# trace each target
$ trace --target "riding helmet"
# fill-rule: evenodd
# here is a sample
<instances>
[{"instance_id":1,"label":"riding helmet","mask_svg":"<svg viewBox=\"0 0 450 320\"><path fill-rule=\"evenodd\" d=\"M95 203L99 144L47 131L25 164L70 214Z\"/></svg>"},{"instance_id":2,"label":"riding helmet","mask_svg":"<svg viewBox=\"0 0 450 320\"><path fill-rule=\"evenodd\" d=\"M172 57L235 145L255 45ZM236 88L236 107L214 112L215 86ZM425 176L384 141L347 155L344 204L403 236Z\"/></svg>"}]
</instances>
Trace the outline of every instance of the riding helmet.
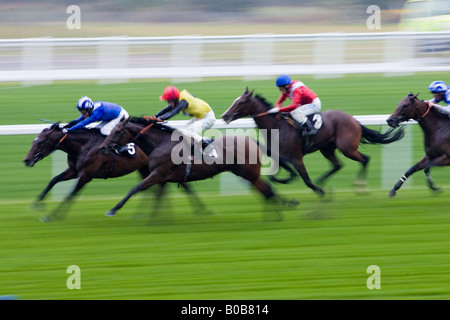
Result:
<instances>
[{"instance_id":1,"label":"riding helmet","mask_svg":"<svg viewBox=\"0 0 450 320\"><path fill-rule=\"evenodd\" d=\"M162 101L164 100L167 101L174 100L179 98L180 94L179 90L174 86L167 86L164 91L162 95L158 98Z\"/></svg>"},{"instance_id":2,"label":"riding helmet","mask_svg":"<svg viewBox=\"0 0 450 320\"><path fill-rule=\"evenodd\" d=\"M285 74L281 74L276 80L276 86L280 87L281 86L289 85L291 82L291 77Z\"/></svg>"},{"instance_id":3,"label":"riding helmet","mask_svg":"<svg viewBox=\"0 0 450 320\"><path fill-rule=\"evenodd\" d=\"M87 96L83 96L78 100L77 107L79 111L85 110L89 110L93 109L93 101L88 97Z\"/></svg>"},{"instance_id":4,"label":"riding helmet","mask_svg":"<svg viewBox=\"0 0 450 320\"><path fill-rule=\"evenodd\" d=\"M448 90L448 86L442 81L433 81L428 88L431 92L435 93L444 92Z\"/></svg>"}]
</instances>

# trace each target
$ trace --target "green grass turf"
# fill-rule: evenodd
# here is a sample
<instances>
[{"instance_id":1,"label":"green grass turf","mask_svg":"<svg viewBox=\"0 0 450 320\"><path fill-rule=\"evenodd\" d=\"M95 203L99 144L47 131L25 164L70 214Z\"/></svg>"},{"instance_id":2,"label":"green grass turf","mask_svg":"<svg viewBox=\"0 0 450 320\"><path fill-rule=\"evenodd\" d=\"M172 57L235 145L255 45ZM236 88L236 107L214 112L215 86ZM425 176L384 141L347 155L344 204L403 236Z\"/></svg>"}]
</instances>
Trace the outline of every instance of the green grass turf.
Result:
<instances>
[{"instance_id":1,"label":"green grass turf","mask_svg":"<svg viewBox=\"0 0 450 320\"><path fill-rule=\"evenodd\" d=\"M24 299L448 299L449 276L448 201L447 196L433 196L426 190L410 190L407 196L387 200L385 192L375 192L360 198L351 193L337 191L332 202L322 203L313 195L302 196L303 203L298 209L284 212L285 220L280 222L263 222L263 205L258 196L208 197L204 201L219 212L208 216L193 215L186 197L171 195L163 214L156 218L136 217L136 213L145 214L138 201L133 201L114 218L107 218L102 215L116 200L101 200L91 197L74 205L67 221L44 224L37 220L38 214L28 209L26 201L3 203L1 216L0 281L2 293L16 295ZM67 269L71 264L81 267L81 290L70 290L66 287ZM381 290L369 290L365 284L369 275L366 271L370 265L379 265L381 272Z\"/></svg>"},{"instance_id":2,"label":"green grass turf","mask_svg":"<svg viewBox=\"0 0 450 320\"><path fill-rule=\"evenodd\" d=\"M45 212L33 212L28 206L51 178L51 158L44 159L33 168L26 168L22 162L34 135L19 136L1 136L0 171L1 176L0 193L0 295L14 294L24 299L448 299L449 276L448 203L449 174L447 168L436 168L432 170L436 183L444 188L444 192L436 195L426 189L423 174L418 173L409 187L400 190L396 198L387 198L388 190L381 189L381 147L365 146L360 150L371 157L369 172L370 194L358 196L351 191L351 185L360 166L342 158L346 167L327 183L330 202L321 202L299 179L287 186L273 185L279 193L301 200L301 205L294 210L284 212L285 219L280 222L262 222L266 209L259 195L254 192L237 196L220 195L219 178L195 183L194 187L208 206L218 212L213 215L194 215L188 200L173 184L163 208L168 211L149 219L150 204L143 195L132 198L115 218L108 218L103 215L137 182L137 174L115 179L92 181L73 205L65 221L43 224L37 219L55 207L58 203L48 198ZM68 122L78 116L74 106L81 95L89 95L94 99L107 100L123 104L132 115L153 114L164 106L157 98L169 81L143 81L100 86L93 82L58 82L52 85L23 87L16 83L0 84L3 105L0 124L18 124L37 123L36 117ZM315 79L311 77L297 77L317 91L323 101L323 109L341 109L353 115L387 114L393 111L397 102L410 91L421 92L422 99L429 98L425 88L433 79L445 79L443 74L424 74L414 76L385 78L379 75L348 76L336 79ZM213 107L218 117L247 86L274 102L278 95L272 80L244 82L239 79L210 79L205 82L178 84L208 101ZM306 157L306 164L312 178L317 178L329 164L317 153ZM81 269L81 290L68 290L66 268L77 264ZM366 268L377 264L381 270L381 290L368 290ZM412 160L418 160L423 155L422 134L419 127L413 126ZM410 165L406 166L393 177L394 183Z\"/></svg>"}]
</instances>

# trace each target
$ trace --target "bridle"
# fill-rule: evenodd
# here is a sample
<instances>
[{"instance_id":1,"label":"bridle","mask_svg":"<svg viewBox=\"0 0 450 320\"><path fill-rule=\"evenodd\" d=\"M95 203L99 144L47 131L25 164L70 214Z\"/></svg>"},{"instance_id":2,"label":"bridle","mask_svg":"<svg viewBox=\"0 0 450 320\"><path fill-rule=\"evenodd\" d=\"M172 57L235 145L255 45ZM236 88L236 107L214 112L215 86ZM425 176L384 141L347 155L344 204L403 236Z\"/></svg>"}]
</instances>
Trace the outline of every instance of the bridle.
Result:
<instances>
[{"instance_id":1,"label":"bridle","mask_svg":"<svg viewBox=\"0 0 450 320\"><path fill-rule=\"evenodd\" d=\"M58 142L55 146L49 153L45 155L45 154L41 152L37 152L35 156L33 157L36 162L39 161L55 152L59 147L62 142L67 138L68 134L66 133L60 138ZM46 140L43 149L46 149L49 142L47 138ZM51 130L56 130L56 128L55 128Z\"/></svg>"},{"instance_id":2,"label":"bridle","mask_svg":"<svg viewBox=\"0 0 450 320\"><path fill-rule=\"evenodd\" d=\"M135 142L135 141L152 127L155 123L156 122L153 122L151 123L140 130L137 134L131 141L131 142ZM119 144L118 142L108 137L106 139L105 137L105 142L109 149L115 149ZM126 124L124 124L120 130L121 138L123 135L123 131L125 130L126 126ZM146 120L155 120L150 118ZM157 119L160 121L163 121L161 120Z\"/></svg>"},{"instance_id":3,"label":"bridle","mask_svg":"<svg viewBox=\"0 0 450 320\"><path fill-rule=\"evenodd\" d=\"M429 103L428 102L428 107L426 111L417 119L414 119L418 121L419 121L424 118L428 115L432 107L433 106ZM416 104L416 100L420 100L416 98L418 97L413 97L415 98L410 98L411 102L418 112L419 114L419 109Z\"/></svg>"}]
</instances>

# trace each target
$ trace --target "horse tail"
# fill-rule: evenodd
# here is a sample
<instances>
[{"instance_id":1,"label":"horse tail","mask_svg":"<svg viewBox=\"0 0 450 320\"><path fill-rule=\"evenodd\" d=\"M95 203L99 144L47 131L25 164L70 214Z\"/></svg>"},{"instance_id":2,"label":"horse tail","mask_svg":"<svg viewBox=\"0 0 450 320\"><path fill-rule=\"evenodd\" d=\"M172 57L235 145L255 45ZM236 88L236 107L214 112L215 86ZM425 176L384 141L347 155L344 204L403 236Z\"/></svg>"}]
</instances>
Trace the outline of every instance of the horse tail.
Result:
<instances>
[{"instance_id":1,"label":"horse tail","mask_svg":"<svg viewBox=\"0 0 450 320\"><path fill-rule=\"evenodd\" d=\"M399 140L403 138L405 134L403 127L395 128L391 128L384 133L370 129L362 125L361 124L362 131L361 144L388 144Z\"/></svg>"}]
</instances>

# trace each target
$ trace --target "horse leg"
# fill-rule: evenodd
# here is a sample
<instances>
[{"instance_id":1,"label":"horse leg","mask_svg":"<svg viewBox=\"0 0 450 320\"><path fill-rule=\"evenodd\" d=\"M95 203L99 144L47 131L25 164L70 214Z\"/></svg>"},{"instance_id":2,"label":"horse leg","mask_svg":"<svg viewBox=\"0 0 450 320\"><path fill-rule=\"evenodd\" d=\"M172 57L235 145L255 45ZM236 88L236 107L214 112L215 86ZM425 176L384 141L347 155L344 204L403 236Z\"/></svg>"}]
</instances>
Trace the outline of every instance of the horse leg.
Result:
<instances>
[{"instance_id":1,"label":"horse leg","mask_svg":"<svg viewBox=\"0 0 450 320\"><path fill-rule=\"evenodd\" d=\"M74 198L80 190L82 188L89 182L92 180L92 177L82 173L80 173L80 176L76 184L70 193L66 197L57 207L51 214L40 219L43 222L49 222L55 220L63 220L67 214L70 207Z\"/></svg>"},{"instance_id":2,"label":"horse leg","mask_svg":"<svg viewBox=\"0 0 450 320\"><path fill-rule=\"evenodd\" d=\"M134 218L138 218L146 216L141 212L147 211L149 198L152 198L152 191L154 190L146 190L146 195L142 198L134 215ZM141 180L145 179L149 174L149 170L147 166L146 166L139 169L138 170L139 175L143 178ZM156 208L156 203L155 206Z\"/></svg>"},{"instance_id":3,"label":"horse leg","mask_svg":"<svg viewBox=\"0 0 450 320\"><path fill-rule=\"evenodd\" d=\"M39 195L35 201L31 206L34 208L39 208L40 206L41 208L40 203L45 197L48 193L57 183L73 179L77 177L77 173L73 170L71 168L67 168L67 169L58 175L52 178L46 187Z\"/></svg>"},{"instance_id":4,"label":"horse leg","mask_svg":"<svg viewBox=\"0 0 450 320\"><path fill-rule=\"evenodd\" d=\"M431 167L436 166L446 166L450 165L450 160L447 155L444 154L444 155L432 160L425 166L424 170L429 188L435 192L440 192L442 188L436 187L436 185L435 185L431 175L430 172Z\"/></svg>"},{"instance_id":5,"label":"horse leg","mask_svg":"<svg viewBox=\"0 0 450 320\"><path fill-rule=\"evenodd\" d=\"M367 167L370 160L371 159L367 156L361 153L356 149L354 150L340 149L341 152L348 158L361 163L362 166L359 172L358 172L356 180L354 182L354 186L356 190L356 192L364 192L366 187L367 182L366 181L366 177Z\"/></svg>"},{"instance_id":6,"label":"horse leg","mask_svg":"<svg viewBox=\"0 0 450 320\"><path fill-rule=\"evenodd\" d=\"M255 180L251 181L252 185L263 195L266 200L264 207L263 220L266 221L282 221L284 217L283 216L282 212L279 207L280 199L282 204L284 204L283 200L278 196L276 195L271 186L259 177Z\"/></svg>"},{"instance_id":7,"label":"horse leg","mask_svg":"<svg viewBox=\"0 0 450 320\"><path fill-rule=\"evenodd\" d=\"M135 194L139 192L147 189L152 186L156 184L164 183L164 179L158 176L158 174L153 171L152 173L151 173L143 180L137 185L131 189L125 197L110 210L104 215L108 216L112 216L116 215L117 210L121 209L130 198Z\"/></svg>"},{"instance_id":8,"label":"horse leg","mask_svg":"<svg viewBox=\"0 0 450 320\"><path fill-rule=\"evenodd\" d=\"M432 191L436 192L440 192L442 189L436 186L434 182L430 173L430 171L431 167L427 167L424 169L424 173L425 173L428 186Z\"/></svg>"},{"instance_id":9,"label":"horse leg","mask_svg":"<svg viewBox=\"0 0 450 320\"><path fill-rule=\"evenodd\" d=\"M151 215L155 217L157 216L159 212L161 207L162 199L164 197L166 188L166 183L161 183L160 185L159 183L155 192L155 196L156 198Z\"/></svg>"},{"instance_id":10,"label":"horse leg","mask_svg":"<svg viewBox=\"0 0 450 320\"><path fill-rule=\"evenodd\" d=\"M189 186L185 183L180 183L181 186L187 194L192 206L195 208L194 211L195 214L202 213L211 214L216 213L214 212L216 211L207 209L207 208L194 190Z\"/></svg>"},{"instance_id":11,"label":"horse leg","mask_svg":"<svg viewBox=\"0 0 450 320\"><path fill-rule=\"evenodd\" d=\"M301 159L291 162L294 167L302 178L305 184L315 192L321 196L323 196L325 193L322 188L318 187L319 186L314 185L310 178L303 161L304 160Z\"/></svg>"},{"instance_id":12,"label":"horse leg","mask_svg":"<svg viewBox=\"0 0 450 320\"><path fill-rule=\"evenodd\" d=\"M324 157L330 161L333 166L333 168L329 171L322 175L318 180L317 184L319 185L323 185L326 180L332 175L338 171L342 168L342 165L337 158L335 152L336 148L337 147L328 145L327 147L320 149L320 151L324 156Z\"/></svg>"},{"instance_id":13,"label":"horse leg","mask_svg":"<svg viewBox=\"0 0 450 320\"><path fill-rule=\"evenodd\" d=\"M396 191L400 189L409 176L418 171L422 170L428 164L430 160L426 154L422 159L406 171L404 174L398 181L391 190L388 197L392 197L396 195ZM428 172L431 167L432 166L428 166Z\"/></svg>"}]
</instances>

